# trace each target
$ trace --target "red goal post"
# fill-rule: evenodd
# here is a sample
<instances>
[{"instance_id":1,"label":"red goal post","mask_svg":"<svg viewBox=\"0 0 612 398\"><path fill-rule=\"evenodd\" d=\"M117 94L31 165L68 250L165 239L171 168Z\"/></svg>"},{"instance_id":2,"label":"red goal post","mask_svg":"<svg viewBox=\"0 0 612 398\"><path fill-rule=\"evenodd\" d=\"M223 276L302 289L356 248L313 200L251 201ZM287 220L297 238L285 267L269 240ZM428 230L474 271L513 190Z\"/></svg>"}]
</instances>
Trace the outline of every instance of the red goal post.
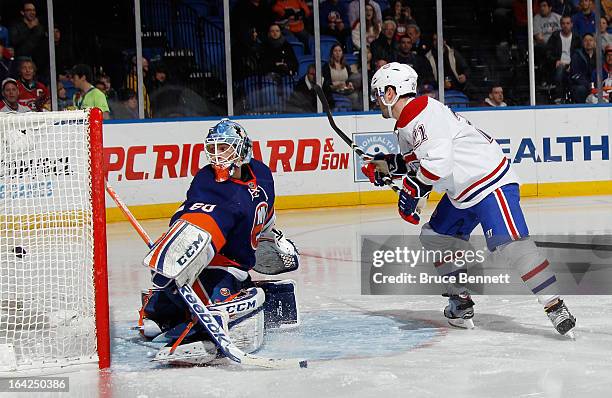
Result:
<instances>
[{"instance_id":1,"label":"red goal post","mask_svg":"<svg viewBox=\"0 0 612 398\"><path fill-rule=\"evenodd\" d=\"M0 375L23 371L45 373L48 368L65 368L69 366L97 363L100 369L110 367L110 348L105 201L102 136L103 116L98 108L88 110L0 115Z\"/></svg>"}]
</instances>

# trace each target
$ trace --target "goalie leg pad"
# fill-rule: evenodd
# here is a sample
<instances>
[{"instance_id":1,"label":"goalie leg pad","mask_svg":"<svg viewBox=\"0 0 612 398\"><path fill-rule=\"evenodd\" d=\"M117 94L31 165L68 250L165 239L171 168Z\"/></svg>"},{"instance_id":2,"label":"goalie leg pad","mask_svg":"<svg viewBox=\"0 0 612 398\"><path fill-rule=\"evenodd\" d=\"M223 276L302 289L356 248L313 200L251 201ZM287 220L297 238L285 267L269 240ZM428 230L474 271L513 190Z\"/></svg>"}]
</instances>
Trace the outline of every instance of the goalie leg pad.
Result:
<instances>
[{"instance_id":1,"label":"goalie leg pad","mask_svg":"<svg viewBox=\"0 0 612 398\"><path fill-rule=\"evenodd\" d=\"M262 289L256 288L250 288L244 291L240 292L238 296L226 302L214 304L207 307L228 333L231 339L237 347L246 352L253 352L260 348L263 343L264 331L264 318L263 307L265 300L265 295ZM209 337L203 326L196 323L191 327L188 322L183 322L166 332L163 337L156 340L169 343L158 354L157 360L171 361L171 349L179 340L179 345L175 347L175 352L186 352L193 357L193 351L203 349L194 342L209 341ZM207 362L215 358L210 358L205 362L199 358L194 362L185 362L199 364ZM186 350L181 350L184 345L188 346ZM195 359L190 356L189 361Z\"/></svg>"},{"instance_id":2,"label":"goalie leg pad","mask_svg":"<svg viewBox=\"0 0 612 398\"><path fill-rule=\"evenodd\" d=\"M142 306L139 312L139 318L138 327L142 335L147 338L152 339L160 334L168 331L185 322L189 317L184 305L175 292L174 295L171 288L165 289L151 289L142 292Z\"/></svg>"},{"instance_id":3,"label":"goalie leg pad","mask_svg":"<svg viewBox=\"0 0 612 398\"><path fill-rule=\"evenodd\" d=\"M163 339L177 338L182 332L190 320L189 310L173 286L162 289L150 289L142 293L142 302L143 306L139 312L139 317L138 327L142 335L147 338L152 339L163 333ZM224 302L244 288L253 286L250 278L241 282L231 273L222 268L212 269L206 268L193 286L194 290L205 304ZM191 333L200 331L205 335L205 331L195 327Z\"/></svg>"},{"instance_id":4,"label":"goalie leg pad","mask_svg":"<svg viewBox=\"0 0 612 398\"><path fill-rule=\"evenodd\" d=\"M253 352L260 348L263 343L264 331L264 305L266 298L264 291L260 288L253 287L245 290L231 300L209 306L209 309L227 313L229 316L229 335L232 340L239 348L248 353Z\"/></svg>"},{"instance_id":5,"label":"goalie leg pad","mask_svg":"<svg viewBox=\"0 0 612 398\"><path fill-rule=\"evenodd\" d=\"M176 326L165 334L164 338L168 340L168 344L159 350L153 361L177 365L200 365L212 362L221 356L215 343L210 340L208 334L203 327L197 324L192 326L186 322ZM211 309L211 314L223 328L227 333L229 321L229 315L224 311L219 311Z\"/></svg>"},{"instance_id":6,"label":"goalie leg pad","mask_svg":"<svg viewBox=\"0 0 612 398\"><path fill-rule=\"evenodd\" d=\"M288 329L298 327L300 323L300 319L296 294L296 283L292 280L267 280L263 281L254 281L255 285L265 291L266 299L264 306L265 324L265 329L273 329L277 328Z\"/></svg>"}]
</instances>

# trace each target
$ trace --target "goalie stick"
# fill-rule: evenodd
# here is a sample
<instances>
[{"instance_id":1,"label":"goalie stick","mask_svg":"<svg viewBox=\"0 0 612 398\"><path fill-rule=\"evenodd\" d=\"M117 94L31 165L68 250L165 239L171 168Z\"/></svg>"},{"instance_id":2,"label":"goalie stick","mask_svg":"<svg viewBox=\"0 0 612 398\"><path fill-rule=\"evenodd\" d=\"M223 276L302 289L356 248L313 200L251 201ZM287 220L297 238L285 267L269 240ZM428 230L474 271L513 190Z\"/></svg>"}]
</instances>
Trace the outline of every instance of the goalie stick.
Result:
<instances>
[{"instance_id":1,"label":"goalie stick","mask_svg":"<svg viewBox=\"0 0 612 398\"><path fill-rule=\"evenodd\" d=\"M205 327L212 340L226 357L240 364L272 369L307 368L307 360L291 359L277 359L261 357L246 353L236 346L231 340L222 327L213 316L197 295L187 284L179 287L177 283L177 289L181 296L201 325ZM153 247L154 243L144 229L131 213L127 207L118 196L114 189L105 182L105 187L107 192L140 236L145 242L149 248Z\"/></svg>"},{"instance_id":2,"label":"goalie stick","mask_svg":"<svg viewBox=\"0 0 612 398\"><path fill-rule=\"evenodd\" d=\"M373 159L358 146L338 127L333 118L329 104L321 87L316 82L313 86L314 90L322 105L323 110L326 114L330 125L332 128L345 143L350 146L353 151L360 157L363 162L368 161ZM392 178L388 175L382 177L383 182L395 192L399 194L401 188L394 184ZM418 204L416 211L420 214L422 209L426 203L426 199L421 199Z\"/></svg>"}]
</instances>

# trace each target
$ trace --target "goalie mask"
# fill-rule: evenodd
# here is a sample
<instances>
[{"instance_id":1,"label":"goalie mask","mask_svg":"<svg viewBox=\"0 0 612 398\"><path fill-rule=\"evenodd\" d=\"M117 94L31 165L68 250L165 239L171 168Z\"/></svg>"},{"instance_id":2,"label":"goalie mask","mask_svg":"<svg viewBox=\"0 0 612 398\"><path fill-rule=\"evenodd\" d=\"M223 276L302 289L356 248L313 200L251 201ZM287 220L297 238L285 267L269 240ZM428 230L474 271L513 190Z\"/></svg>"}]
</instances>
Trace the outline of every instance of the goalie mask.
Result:
<instances>
[{"instance_id":1,"label":"goalie mask","mask_svg":"<svg viewBox=\"0 0 612 398\"><path fill-rule=\"evenodd\" d=\"M220 182L228 180L234 171L242 165L250 162L252 155L252 143L245 130L241 125L224 118L220 122L210 129L205 141L205 152L210 163L215 173L215 181Z\"/></svg>"},{"instance_id":2,"label":"goalie mask","mask_svg":"<svg viewBox=\"0 0 612 398\"><path fill-rule=\"evenodd\" d=\"M392 108L397 102L401 95L412 94L416 97L418 75L414 69L408 65L396 62L392 62L381 67L374 75L371 82L371 100L376 102L379 97L383 105L387 107L388 115L383 113L384 118L390 118L392 114ZM390 86L396 90L396 96L388 103L385 98L385 90Z\"/></svg>"}]
</instances>

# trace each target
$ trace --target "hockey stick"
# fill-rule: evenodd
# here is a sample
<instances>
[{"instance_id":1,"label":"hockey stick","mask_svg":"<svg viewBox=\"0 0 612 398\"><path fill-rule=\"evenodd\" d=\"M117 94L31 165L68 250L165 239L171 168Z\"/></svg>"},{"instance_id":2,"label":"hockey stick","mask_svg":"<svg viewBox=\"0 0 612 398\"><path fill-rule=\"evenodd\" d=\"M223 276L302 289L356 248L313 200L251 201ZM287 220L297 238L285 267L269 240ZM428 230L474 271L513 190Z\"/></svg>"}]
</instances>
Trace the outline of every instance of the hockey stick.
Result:
<instances>
[{"instance_id":1,"label":"hockey stick","mask_svg":"<svg viewBox=\"0 0 612 398\"><path fill-rule=\"evenodd\" d=\"M358 146L338 127L333 118L329 104L321 87L316 82L313 86L315 93L322 103L322 107L327 116L329 123L332 128L345 143L351 147L351 149L365 162L373 159ZM386 175L382 177L382 181L396 193L399 194L402 189L395 184L390 176ZM421 213L427 202L427 198L420 198L415 211L419 214Z\"/></svg>"},{"instance_id":2,"label":"hockey stick","mask_svg":"<svg viewBox=\"0 0 612 398\"><path fill-rule=\"evenodd\" d=\"M333 118L329 104L321 87L315 83L313 87L317 96L320 100L322 104L322 107L327 116L329 123L332 128L345 143L350 146L353 151L364 161L368 161L372 159L358 146L338 127ZM385 184L391 188L394 192L398 193L401 189L393 183L391 177L387 176L383 176L382 179Z\"/></svg>"},{"instance_id":3,"label":"hockey stick","mask_svg":"<svg viewBox=\"0 0 612 398\"><path fill-rule=\"evenodd\" d=\"M187 284L181 286L177 285L177 289L185 303L187 304L193 314L198 320L200 324L204 326L213 341L225 356L234 361L241 364L266 368L273 369L303 368L307 367L307 361L296 359L278 359L264 358L246 353L236 346L231 340L222 327L212 315L206 306ZM144 229L131 213L127 207L121 200L113 189L105 181L105 187L107 192L150 249L153 247L154 243Z\"/></svg>"}]
</instances>

